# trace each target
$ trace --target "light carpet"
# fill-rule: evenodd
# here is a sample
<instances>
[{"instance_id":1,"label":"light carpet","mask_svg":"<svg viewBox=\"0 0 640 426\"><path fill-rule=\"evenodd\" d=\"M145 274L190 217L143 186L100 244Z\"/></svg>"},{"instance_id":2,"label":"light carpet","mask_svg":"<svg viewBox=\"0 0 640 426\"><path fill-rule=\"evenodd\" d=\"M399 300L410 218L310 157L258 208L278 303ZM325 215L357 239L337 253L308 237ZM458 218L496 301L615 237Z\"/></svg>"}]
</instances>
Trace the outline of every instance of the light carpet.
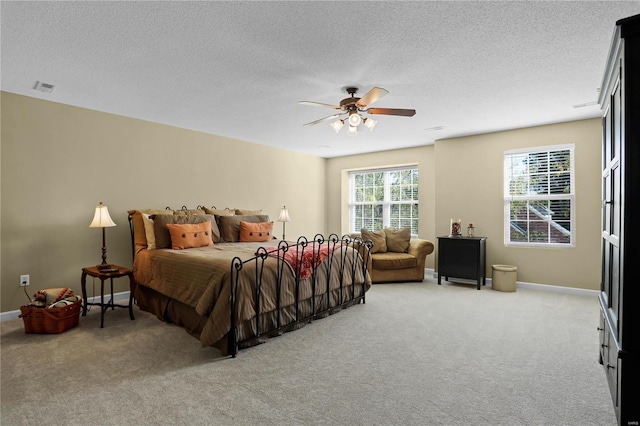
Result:
<instances>
[{"instance_id":1,"label":"light carpet","mask_svg":"<svg viewBox=\"0 0 640 426\"><path fill-rule=\"evenodd\" d=\"M199 342L179 327L166 324L135 308L136 319L130 322L126 308L106 312L104 329L100 329L98 308L81 318L79 326L59 335L25 335L21 319L1 323L1 425L106 425L311 425L315 424L390 425L615 425L616 421L604 372L598 361L598 306L597 297L526 289L505 293L463 284L437 285L431 277L422 283L373 285L365 302L239 353L236 359L223 357L214 348L200 348Z\"/></svg>"}]
</instances>

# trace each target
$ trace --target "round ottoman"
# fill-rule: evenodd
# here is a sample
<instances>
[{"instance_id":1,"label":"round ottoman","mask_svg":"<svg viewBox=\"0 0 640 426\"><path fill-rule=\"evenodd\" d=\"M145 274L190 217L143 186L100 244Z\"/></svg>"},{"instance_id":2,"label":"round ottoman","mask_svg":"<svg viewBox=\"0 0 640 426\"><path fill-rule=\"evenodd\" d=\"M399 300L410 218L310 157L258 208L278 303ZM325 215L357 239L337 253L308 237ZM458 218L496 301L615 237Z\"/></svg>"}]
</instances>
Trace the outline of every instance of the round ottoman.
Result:
<instances>
[{"instance_id":1,"label":"round ottoman","mask_svg":"<svg viewBox=\"0 0 640 426\"><path fill-rule=\"evenodd\" d=\"M494 290L506 292L516 292L517 266L507 265L492 265L492 289Z\"/></svg>"}]
</instances>

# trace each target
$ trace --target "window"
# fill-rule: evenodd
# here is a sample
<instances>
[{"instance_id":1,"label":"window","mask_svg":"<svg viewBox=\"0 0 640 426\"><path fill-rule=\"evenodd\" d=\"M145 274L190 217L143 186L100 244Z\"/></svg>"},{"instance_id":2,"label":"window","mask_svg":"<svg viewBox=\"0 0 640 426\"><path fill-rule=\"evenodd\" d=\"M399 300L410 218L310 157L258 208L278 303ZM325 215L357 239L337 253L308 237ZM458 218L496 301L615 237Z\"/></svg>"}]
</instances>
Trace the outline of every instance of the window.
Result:
<instances>
[{"instance_id":1,"label":"window","mask_svg":"<svg viewBox=\"0 0 640 426\"><path fill-rule=\"evenodd\" d=\"M574 222L575 212L574 145L556 146L510 151L504 152L504 237L505 245L517 245L555 247L575 247L575 231Z\"/></svg>"},{"instance_id":2,"label":"window","mask_svg":"<svg viewBox=\"0 0 640 426\"><path fill-rule=\"evenodd\" d=\"M350 191L349 202L349 224L350 232L359 232L363 228L371 230L380 230L384 227L391 227L398 228L411 227L411 235L418 236L418 168L412 168L383 169L349 172Z\"/></svg>"}]
</instances>

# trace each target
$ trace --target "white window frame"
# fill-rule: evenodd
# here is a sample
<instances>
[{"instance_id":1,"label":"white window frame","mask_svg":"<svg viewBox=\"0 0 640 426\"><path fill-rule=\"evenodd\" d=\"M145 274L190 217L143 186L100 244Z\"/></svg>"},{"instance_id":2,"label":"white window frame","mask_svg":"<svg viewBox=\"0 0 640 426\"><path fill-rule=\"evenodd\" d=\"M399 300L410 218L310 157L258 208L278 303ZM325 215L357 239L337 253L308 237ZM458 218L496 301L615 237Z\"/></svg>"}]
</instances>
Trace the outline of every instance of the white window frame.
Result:
<instances>
[{"instance_id":1,"label":"white window frame","mask_svg":"<svg viewBox=\"0 0 640 426\"><path fill-rule=\"evenodd\" d=\"M383 227L389 227L391 218L391 206L401 204L419 204L419 200L401 201L391 201L391 186L388 177L389 172L396 172L406 170L415 170L419 173L419 169L417 165L411 165L407 166L403 166L383 168L351 170L348 174L349 178L349 232L354 233L360 232L360 229L355 229L355 209L356 205L360 205L377 204L370 201L355 202L355 176L359 174L372 173L385 173L384 184L384 201L376 203L383 206ZM412 226L412 237L417 238L419 229L414 230ZM419 193L419 184L418 191Z\"/></svg>"},{"instance_id":2,"label":"white window frame","mask_svg":"<svg viewBox=\"0 0 640 426\"><path fill-rule=\"evenodd\" d=\"M561 144L563 145L543 146L505 151L503 160L504 168L504 242L505 246L547 248L575 248L576 231L575 222L575 214L576 210L575 199L575 144ZM510 194L510 184L513 171L509 168L511 163L509 160L513 155L550 152L568 150L570 153L570 193L566 194L536 194L516 195ZM529 241L525 242L515 241L511 241L511 218L510 205L511 201L536 201L538 200L542 201L551 200L570 200L570 232L569 230L570 243L534 242ZM554 226L554 222L550 217L546 223L559 229L557 224Z\"/></svg>"}]
</instances>

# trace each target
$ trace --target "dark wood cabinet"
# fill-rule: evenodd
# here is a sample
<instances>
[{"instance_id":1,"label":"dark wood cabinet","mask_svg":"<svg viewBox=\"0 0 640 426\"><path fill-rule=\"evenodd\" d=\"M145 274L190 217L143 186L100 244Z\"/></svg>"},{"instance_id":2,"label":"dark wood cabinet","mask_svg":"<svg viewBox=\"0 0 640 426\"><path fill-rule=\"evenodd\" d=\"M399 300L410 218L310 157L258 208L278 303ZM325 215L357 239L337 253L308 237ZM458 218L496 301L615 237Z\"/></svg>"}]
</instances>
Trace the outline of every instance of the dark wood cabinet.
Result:
<instances>
[{"instance_id":1,"label":"dark wood cabinet","mask_svg":"<svg viewBox=\"0 0 640 426\"><path fill-rule=\"evenodd\" d=\"M603 110L602 129L603 133L602 168L602 265L600 301L601 315L599 326L599 359L604 368L619 425L640 424L640 406L637 395L640 380L640 277L634 265L640 260L640 246L634 232L639 229L640 213L640 15L617 21L601 88L600 103Z\"/></svg>"},{"instance_id":2,"label":"dark wood cabinet","mask_svg":"<svg viewBox=\"0 0 640 426\"><path fill-rule=\"evenodd\" d=\"M441 285L441 277L444 276L446 281L450 277L476 280L478 291L482 285L486 285L486 237L438 237L438 284Z\"/></svg>"}]
</instances>

